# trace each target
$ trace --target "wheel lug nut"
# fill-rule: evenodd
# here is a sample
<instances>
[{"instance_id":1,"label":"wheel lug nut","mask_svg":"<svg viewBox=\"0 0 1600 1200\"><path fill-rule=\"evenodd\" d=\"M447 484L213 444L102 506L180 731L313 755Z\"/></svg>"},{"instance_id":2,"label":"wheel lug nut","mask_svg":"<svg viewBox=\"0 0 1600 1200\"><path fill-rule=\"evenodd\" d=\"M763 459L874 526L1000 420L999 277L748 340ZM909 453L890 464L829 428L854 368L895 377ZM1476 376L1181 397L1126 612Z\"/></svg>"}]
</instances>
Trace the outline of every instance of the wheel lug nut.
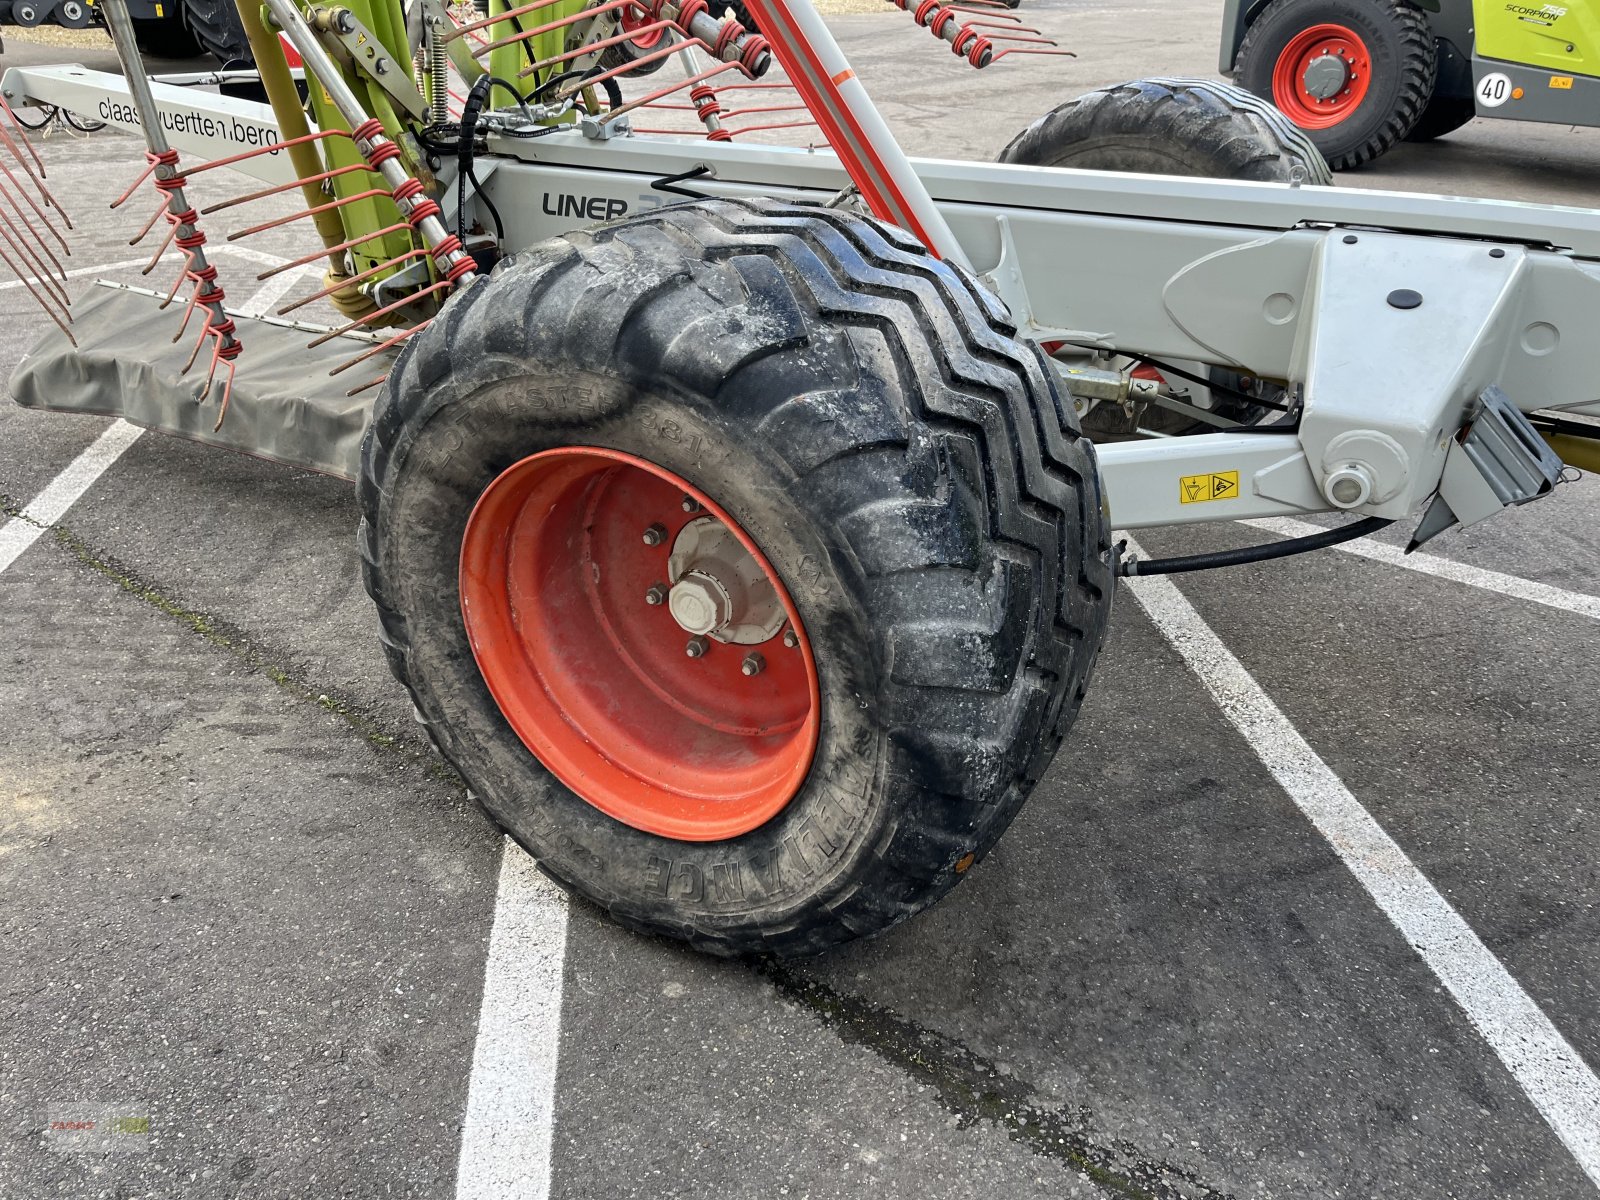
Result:
<instances>
[{"instance_id":1,"label":"wheel lug nut","mask_svg":"<svg viewBox=\"0 0 1600 1200\"><path fill-rule=\"evenodd\" d=\"M684 495L681 502L682 510L687 513L692 513L700 511L701 507L700 503L691 496Z\"/></svg>"},{"instance_id":2,"label":"wheel lug nut","mask_svg":"<svg viewBox=\"0 0 1600 1200\"><path fill-rule=\"evenodd\" d=\"M667 529L661 523L653 523L645 529L642 536L644 544L648 546L658 546L666 540Z\"/></svg>"},{"instance_id":3,"label":"wheel lug nut","mask_svg":"<svg viewBox=\"0 0 1600 1200\"><path fill-rule=\"evenodd\" d=\"M657 606L664 602L668 594L666 586L661 583L655 583L645 592L645 601L648 605Z\"/></svg>"},{"instance_id":4,"label":"wheel lug nut","mask_svg":"<svg viewBox=\"0 0 1600 1200\"><path fill-rule=\"evenodd\" d=\"M760 673L765 667L765 661L762 655L756 652L751 652L742 660L741 671L746 676L754 676Z\"/></svg>"},{"instance_id":5,"label":"wheel lug nut","mask_svg":"<svg viewBox=\"0 0 1600 1200\"><path fill-rule=\"evenodd\" d=\"M782 644L787 648L793 649L798 647L799 643L798 635L792 627L786 626L782 635Z\"/></svg>"},{"instance_id":6,"label":"wheel lug nut","mask_svg":"<svg viewBox=\"0 0 1600 1200\"><path fill-rule=\"evenodd\" d=\"M688 657L696 659L705 655L709 647L706 638L699 636L694 636L689 639L686 645L685 652Z\"/></svg>"}]
</instances>

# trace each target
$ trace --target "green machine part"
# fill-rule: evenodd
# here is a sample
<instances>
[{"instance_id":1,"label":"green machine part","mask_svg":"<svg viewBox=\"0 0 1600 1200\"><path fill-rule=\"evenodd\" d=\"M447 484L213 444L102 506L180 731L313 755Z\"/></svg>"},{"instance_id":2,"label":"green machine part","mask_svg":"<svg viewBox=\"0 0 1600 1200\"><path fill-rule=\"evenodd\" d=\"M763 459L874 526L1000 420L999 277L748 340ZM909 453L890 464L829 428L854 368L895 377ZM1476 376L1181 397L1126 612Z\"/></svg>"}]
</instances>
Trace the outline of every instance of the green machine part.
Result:
<instances>
[{"instance_id":1,"label":"green machine part","mask_svg":"<svg viewBox=\"0 0 1600 1200\"><path fill-rule=\"evenodd\" d=\"M1533 67L1552 72L1575 75L1600 75L1600 0L1568 0L1564 3L1542 3L1538 0L1473 0L1476 53L1481 58Z\"/></svg>"},{"instance_id":2,"label":"green machine part","mask_svg":"<svg viewBox=\"0 0 1600 1200\"><path fill-rule=\"evenodd\" d=\"M410 231L378 232L403 222L397 207L386 195L355 198L375 189L376 177L365 171L350 171L329 180L334 198L349 201L337 209L348 240L371 234L351 250L352 273L359 273L407 253L415 245ZM546 68L521 80L517 74L531 63L563 53L570 26L541 32L489 53L489 73L529 91L560 71L560 66ZM374 35L394 62L410 63L402 0L342 0L338 7L346 8ZM380 121L386 134L409 154L416 145L410 114L399 113L384 90L361 71L336 57L346 80L369 115ZM494 23L482 32L492 40L528 32L583 11L589 0L555 0L539 9ZM324 89L308 77L307 90L312 119L319 129L350 129ZM363 159L351 140L335 138L320 142L328 170L362 164ZM519 98L498 85L492 91L490 107L515 104ZM503 0L490 0L489 16L498 16L520 6ZM408 164L424 179L429 173L415 162ZM311 8L306 0L297 0L303 12Z\"/></svg>"}]
</instances>

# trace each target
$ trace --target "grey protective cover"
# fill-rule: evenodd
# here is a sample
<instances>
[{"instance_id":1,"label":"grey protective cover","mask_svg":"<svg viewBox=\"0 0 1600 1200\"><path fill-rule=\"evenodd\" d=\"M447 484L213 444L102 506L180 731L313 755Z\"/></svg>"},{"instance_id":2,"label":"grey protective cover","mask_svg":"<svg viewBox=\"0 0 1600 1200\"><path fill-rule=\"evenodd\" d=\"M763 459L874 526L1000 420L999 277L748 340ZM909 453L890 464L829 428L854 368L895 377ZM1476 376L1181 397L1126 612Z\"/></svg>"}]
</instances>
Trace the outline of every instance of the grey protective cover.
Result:
<instances>
[{"instance_id":1,"label":"grey protective cover","mask_svg":"<svg viewBox=\"0 0 1600 1200\"><path fill-rule=\"evenodd\" d=\"M222 391L219 383L200 399L211 347L208 343L188 376L179 377L200 328L199 314L191 316L188 333L172 343L183 317L183 298L161 311L160 297L98 284L73 305L75 349L54 326L26 355L9 381L12 398L23 407L124 417L133 424L351 480L359 473L360 445L379 388L348 397L345 392L387 372L399 350L389 350L333 377L328 371L372 346L370 342L341 336L313 350L306 347L316 332L233 315L242 346L228 412L221 429L214 432Z\"/></svg>"}]
</instances>

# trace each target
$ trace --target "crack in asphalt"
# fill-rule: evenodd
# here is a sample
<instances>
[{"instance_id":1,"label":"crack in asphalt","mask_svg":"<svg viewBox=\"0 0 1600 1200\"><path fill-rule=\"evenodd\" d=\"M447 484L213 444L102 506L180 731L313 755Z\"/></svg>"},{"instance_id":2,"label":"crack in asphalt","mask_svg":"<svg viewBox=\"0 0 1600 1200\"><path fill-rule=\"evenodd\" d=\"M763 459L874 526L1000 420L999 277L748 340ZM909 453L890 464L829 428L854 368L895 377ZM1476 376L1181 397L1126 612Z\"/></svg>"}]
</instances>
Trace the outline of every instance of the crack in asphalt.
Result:
<instances>
[{"instance_id":1,"label":"crack in asphalt","mask_svg":"<svg viewBox=\"0 0 1600 1200\"><path fill-rule=\"evenodd\" d=\"M985 1120L1003 1129L1012 1140L1042 1157L1056 1160L1076 1169L1113 1195L1131 1200L1232 1200L1230 1194L1208 1187L1187 1169L1145 1157L1133 1143L1118 1138L1107 1145L1091 1140L1086 1131L1091 1116L1086 1108L1067 1109L1042 1102L1035 1086L1013 1074L1002 1074L996 1065L955 1040L857 996L842 993L780 961L766 958L753 966L785 998L811 1012L845 1043L861 1045L920 1083L933 1088L941 1104L965 1127Z\"/></svg>"},{"instance_id":2,"label":"crack in asphalt","mask_svg":"<svg viewBox=\"0 0 1600 1200\"><path fill-rule=\"evenodd\" d=\"M1034 1085L1006 1073L959 1042L857 996L841 993L777 960L760 960L752 966L784 999L809 1011L843 1043L863 1046L891 1066L933 1090L939 1102L964 1127L984 1121L1003 1129L1010 1139L1035 1154L1076 1169L1099 1186L1124 1200L1232 1200L1230 1195L1205 1185L1186 1169L1146 1157L1130 1142L1118 1139L1103 1145L1088 1136L1089 1111L1043 1104ZM265 677L295 699L316 706L342 720L373 751L402 756L440 782L470 796L463 780L422 735L385 732L384 723L333 690L324 690L284 668L261 642L230 622L191 607L83 539L62 523L47 527L25 514L22 505L0 492L0 514L42 528L80 564Z\"/></svg>"}]
</instances>

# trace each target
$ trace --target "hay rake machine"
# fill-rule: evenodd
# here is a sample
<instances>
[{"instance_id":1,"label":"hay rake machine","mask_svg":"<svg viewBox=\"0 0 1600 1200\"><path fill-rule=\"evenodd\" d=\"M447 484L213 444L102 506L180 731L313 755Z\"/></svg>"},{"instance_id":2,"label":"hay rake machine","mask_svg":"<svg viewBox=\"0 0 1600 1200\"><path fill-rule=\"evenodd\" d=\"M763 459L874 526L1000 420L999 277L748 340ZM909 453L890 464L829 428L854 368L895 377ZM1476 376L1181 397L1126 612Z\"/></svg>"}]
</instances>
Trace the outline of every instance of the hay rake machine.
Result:
<instances>
[{"instance_id":1,"label":"hay rake machine","mask_svg":"<svg viewBox=\"0 0 1600 1200\"><path fill-rule=\"evenodd\" d=\"M54 322L10 382L22 405L104 414L358 481L363 566L389 660L433 738L491 815L555 877L626 923L721 953L803 953L887 927L943 896L994 844L1060 746L1088 685L1119 574L1181 571L1298 554L1422 512L1412 545L1552 492L1570 464L1596 466L1600 221L1589 211L1333 189L1316 150L1270 108L1222 84L1150 79L1066 103L1020 134L996 165L907 159L808 0L747 0L755 31L695 0L544 0L463 13L432 0L240 4L270 106L147 79L120 0L102 0L126 78L67 68L11 69L0 84L8 105L54 104L144 133L147 168L117 203L152 205L138 238L179 275L166 290L100 284L70 303L62 263L69 229L19 128L0 128L0 252ZM1128 528L1331 511L1356 518L1321 535L1219 555L1136 562L1112 544L1112 522ZM892 0L972 67L1060 47L984 0ZM242 317L225 303L226 246L273 229L302 230L312 247L256 278L322 269L270 317ZM814 123L816 146L761 144ZM242 195L218 196L226 169L253 178Z\"/></svg>"}]
</instances>

